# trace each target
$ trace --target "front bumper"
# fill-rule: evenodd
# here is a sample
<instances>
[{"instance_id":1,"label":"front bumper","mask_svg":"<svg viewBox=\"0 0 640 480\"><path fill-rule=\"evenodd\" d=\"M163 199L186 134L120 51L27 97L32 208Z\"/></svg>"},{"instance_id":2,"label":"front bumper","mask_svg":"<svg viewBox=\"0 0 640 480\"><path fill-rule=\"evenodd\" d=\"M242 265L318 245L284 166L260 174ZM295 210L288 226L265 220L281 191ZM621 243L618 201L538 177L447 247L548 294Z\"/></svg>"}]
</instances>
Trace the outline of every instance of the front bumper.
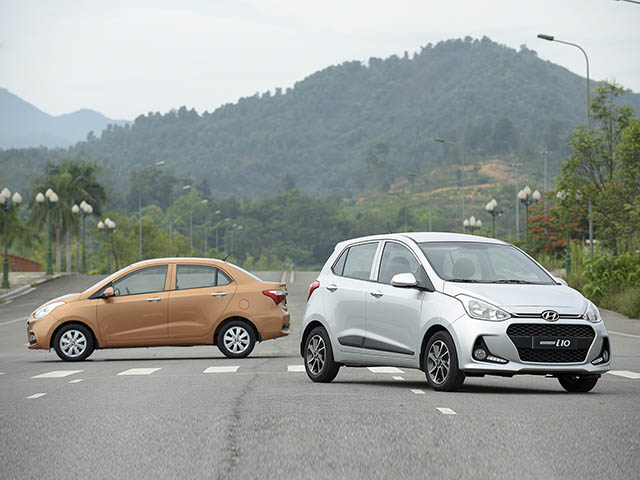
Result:
<instances>
[{"instance_id":1,"label":"front bumper","mask_svg":"<svg viewBox=\"0 0 640 480\"><path fill-rule=\"evenodd\" d=\"M548 322L539 318L511 318L502 322L496 322L477 320L465 315L453 323L452 328L458 351L459 368L467 373L507 375L518 374L561 374L566 373L589 374L601 374L609 371L611 358L609 350L609 359L596 364L591 363L599 357L608 334L603 322L594 324L582 319L561 320L557 322ZM515 324L535 324L543 327L555 325L561 326L574 325L592 327L594 334L593 339L588 346L584 360L578 361L549 362L541 361L523 361L514 341L507 333L509 326ZM473 356L473 350L480 336L489 351L490 355L506 360L506 363L500 363L476 360Z\"/></svg>"}]
</instances>

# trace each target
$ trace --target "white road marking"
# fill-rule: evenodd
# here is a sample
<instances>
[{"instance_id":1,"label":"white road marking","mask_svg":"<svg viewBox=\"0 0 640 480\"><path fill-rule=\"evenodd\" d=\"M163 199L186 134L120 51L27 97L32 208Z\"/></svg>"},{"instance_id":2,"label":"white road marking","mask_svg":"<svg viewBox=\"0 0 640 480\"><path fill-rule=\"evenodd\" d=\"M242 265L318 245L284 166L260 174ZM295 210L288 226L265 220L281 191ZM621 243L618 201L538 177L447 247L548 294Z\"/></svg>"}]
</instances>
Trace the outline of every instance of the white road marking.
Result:
<instances>
[{"instance_id":1,"label":"white road marking","mask_svg":"<svg viewBox=\"0 0 640 480\"><path fill-rule=\"evenodd\" d=\"M607 373L614 375L623 377L631 379L640 379L640 373L638 373L630 371L610 371Z\"/></svg>"},{"instance_id":2,"label":"white road marking","mask_svg":"<svg viewBox=\"0 0 640 480\"><path fill-rule=\"evenodd\" d=\"M411 389L411 391L415 394L422 395L426 393L422 390L418 389Z\"/></svg>"},{"instance_id":3,"label":"white road marking","mask_svg":"<svg viewBox=\"0 0 640 480\"><path fill-rule=\"evenodd\" d=\"M84 370L64 370L60 371L53 371L46 373L30 377L33 379L40 378L61 378L69 376L78 373L82 372Z\"/></svg>"},{"instance_id":4,"label":"white road marking","mask_svg":"<svg viewBox=\"0 0 640 480\"><path fill-rule=\"evenodd\" d=\"M447 415L456 415L456 412L453 410L449 408L443 407L437 407L437 410L441 412L440 413Z\"/></svg>"},{"instance_id":5,"label":"white road marking","mask_svg":"<svg viewBox=\"0 0 640 480\"><path fill-rule=\"evenodd\" d=\"M367 367L370 372L375 373L386 373L390 374L397 373L405 373L404 371L398 368L394 367Z\"/></svg>"},{"instance_id":6,"label":"white road marking","mask_svg":"<svg viewBox=\"0 0 640 480\"><path fill-rule=\"evenodd\" d=\"M81 382L84 380L82 379L75 379L68 382L68 383L72 384Z\"/></svg>"},{"instance_id":7,"label":"white road marking","mask_svg":"<svg viewBox=\"0 0 640 480\"><path fill-rule=\"evenodd\" d=\"M288 365L287 367L287 371L290 372L305 372L305 366L303 365Z\"/></svg>"},{"instance_id":8,"label":"white road marking","mask_svg":"<svg viewBox=\"0 0 640 480\"><path fill-rule=\"evenodd\" d=\"M399 380L397 381L404 380L404 377L400 376L393 376L393 378L392 376L393 380Z\"/></svg>"},{"instance_id":9,"label":"white road marking","mask_svg":"<svg viewBox=\"0 0 640 480\"><path fill-rule=\"evenodd\" d=\"M640 335L637 335L619 332L608 330L608 333L621 336L632 338L640 339Z\"/></svg>"},{"instance_id":10,"label":"white road marking","mask_svg":"<svg viewBox=\"0 0 640 480\"><path fill-rule=\"evenodd\" d=\"M290 273L289 283L293 283L295 279L295 271L292 270Z\"/></svg>"},{"instance_id":11,"label":"white road marking","mask_svg":"<svg viewBox=\"0 0 640 480\"><path fill-rule=\"evenodd\" d=\"M42 397L46 395L46 393L37 393L30 396L26 397L26 399L36 399Z\"/></svg>"},{"instance_id":12,"label":"white road marking","mask_svg":"<svg viewBox=\"0 0 640 480\"><path fill-rule=\"evenodd\" d=\"M239 368L239 366L212 366L214 367L209 367L202 372L204 373L235 373Z\"/></svg>"},{"instance_id":13,"label":"white road marking","mask_svg":"<svg viewBox=\"0 0 640 480\"><path fill-rule=\"evenodd\" d=\"M4 375L6 373L4 372L0 372L0 375Z\"/></svg>"},{"instance_id":14,"label":"white road marking","mask_svg":"<svg viewBox=\"0 0 640 480\"><path fill-rule=\"evenodd\" d=\"M2 326L14 323L20 322L24 322L26 323L28 317L24 317L16 319L15 319L0 323L0 326Z\"/></svg>"},{"instance_id":15,"label":"white road marking","mask_svg":"<svg viewBox=\"0 0 640 480\"><path fill-rule=\"evenodd\" d=\"M118 376L139 375L150 375L157 371L161 369L162 368L132 368L134 369L129 369L124 371L117 374Z\"/></svg>"},{"instance_id":16,"label":"white road marking","mask_svg":"<svg viewBox=\"0 0 640 480\"><path fill-rule=\"evenodd\" d=\"M287 283L285 282L286 278L288 272L287 271L283 271L282 274L280 283Z\"/></svg>"}]
</instances>

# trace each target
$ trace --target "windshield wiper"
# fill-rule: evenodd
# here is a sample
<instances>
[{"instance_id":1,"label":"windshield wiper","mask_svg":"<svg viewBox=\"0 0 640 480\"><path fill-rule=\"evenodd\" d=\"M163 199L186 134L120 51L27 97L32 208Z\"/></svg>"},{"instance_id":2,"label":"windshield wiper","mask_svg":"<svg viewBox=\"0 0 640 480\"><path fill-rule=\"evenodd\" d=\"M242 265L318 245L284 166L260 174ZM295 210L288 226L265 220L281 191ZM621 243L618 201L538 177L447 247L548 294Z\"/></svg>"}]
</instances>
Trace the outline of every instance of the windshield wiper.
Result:
<instances>
[{"instance_id":1,"label":"windshield wiper","mask_svg":"<svg viewBox=\"0 0 640 480\"><path fill-rule=\"evenodd\" d=\"M513 279L500 279L502 280L497 280L492 282L493 283L508 284L538 284L535 282L530 282L525 280Z\"/></svg>"},{"instance_id":2,"label":"windshield wiper","mask_svg":"<svg viewBox=\"0 0 640 480\"><path fill-rule=\"evenodd\" d=\"M453 278L455 279L448 279L447 281L453 282L466 283L487 283L479 280L469 279Z\"/></svg>"}]
</instances>

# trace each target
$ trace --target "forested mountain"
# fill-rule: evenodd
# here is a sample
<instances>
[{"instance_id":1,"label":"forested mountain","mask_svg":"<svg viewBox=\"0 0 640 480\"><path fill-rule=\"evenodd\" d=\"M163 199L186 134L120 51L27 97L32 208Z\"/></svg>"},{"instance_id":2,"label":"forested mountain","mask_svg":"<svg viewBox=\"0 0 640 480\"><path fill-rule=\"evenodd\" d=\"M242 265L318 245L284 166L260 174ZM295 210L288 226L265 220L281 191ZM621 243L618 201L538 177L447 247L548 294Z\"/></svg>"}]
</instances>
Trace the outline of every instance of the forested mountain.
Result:
<instances>
[{"instance_id":1,"label":"forested mountain","mask_svg":"<svg viewBox=\"0 0 640 480\"><path fill-rule=\"evenodd\" d=\"M0 88L0 148L38 147L42 145L49 147L66 147L86 138L89 131L100 132L110 124L123 124L127 122L112 120L97 112L87 109L82 109L71 113L58 116L51 116L3 88Z\"/></svg>"},{"instance_id":2,"label":"forested mountain","mask_svg":"<svg viewBox=\"0 0 640 480\"><path fill-rule=\"evenodd\" d=\"M69 155L92 158L104 166L112 197L130 190L130 172L165 160L165 172L200 183L205 180L213 197L235 194L241 197L262 197L295 183L302 191L316 196L334 193L350 198L367 191L386 191L392 183L417 175L427 175L430 170L445 163L452 165L458 161L459 150L433 141L436 136L463 143L467 165L497 157L523 162L522 173L540 170L540 150L550 150L550 173L555 172L563 157L567 135L586 118L585 79L555 64L539 59L536 52L523 46L517 51L484 38L476 41L468 37L425 46L416 55L392 56L386 59L372 58L364 64L355 60L321 70L296 83L293 88L251 96L202 114L184 107L163 114L155 113L140 116L130 125L112 125L70 148ZM24 159L26 152L0 152L0 169L15 174L19 156ZM640 111L640 95L628 92L621 100ZM456 185L455 170L447 178L448 185ZM465 183L475 180L467 176Z\"/></svg>"}]
</instances>

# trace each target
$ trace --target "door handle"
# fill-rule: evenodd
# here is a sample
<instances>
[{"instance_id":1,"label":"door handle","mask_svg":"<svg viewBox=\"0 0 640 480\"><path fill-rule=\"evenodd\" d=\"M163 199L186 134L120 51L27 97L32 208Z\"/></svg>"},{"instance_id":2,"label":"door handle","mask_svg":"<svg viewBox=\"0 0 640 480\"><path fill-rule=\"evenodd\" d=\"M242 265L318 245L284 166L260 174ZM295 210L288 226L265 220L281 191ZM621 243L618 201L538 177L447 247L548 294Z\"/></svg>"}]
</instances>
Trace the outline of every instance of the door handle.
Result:
<instances>
[{"instance_id":1,"label":"door handle","mask_svg":"<svg viewBox=\"0 0 640 480\"><path fill-rule=\"evenodd\" d=\"M335 292L338 288L335 284L330 284L325 288L331 292Z\"/></svg>"},{"instance_id":2,"label":"door handle","mask_svg":"<svg viewBox=\"0 0 640 480\"><path fill-rule=\"evenodd\" d=\"M379 298L383 296L383 293L381 292L370 292L370 295L376 298Z\"/></svg>"},{"instance_id":3,"label":"door handle","mask_svg":"<svg viewBox=\"0 0 640 480\"><path fill-rule=\"evenodd\" d=\"M154 302L161 301L162 299L162 297L153 297L145 299L149 302Z\"/></svg>"},{"instance_id":4,"label":"door handle","mask_svg":"<svg viewBox=\"0 0 640 480\"><path fill-rule=\"evenodd\" d=\"M209 295L216 297L219 296L226 296L227 294L227 292L214 292Z\"/></svg>"}]
</instances>

